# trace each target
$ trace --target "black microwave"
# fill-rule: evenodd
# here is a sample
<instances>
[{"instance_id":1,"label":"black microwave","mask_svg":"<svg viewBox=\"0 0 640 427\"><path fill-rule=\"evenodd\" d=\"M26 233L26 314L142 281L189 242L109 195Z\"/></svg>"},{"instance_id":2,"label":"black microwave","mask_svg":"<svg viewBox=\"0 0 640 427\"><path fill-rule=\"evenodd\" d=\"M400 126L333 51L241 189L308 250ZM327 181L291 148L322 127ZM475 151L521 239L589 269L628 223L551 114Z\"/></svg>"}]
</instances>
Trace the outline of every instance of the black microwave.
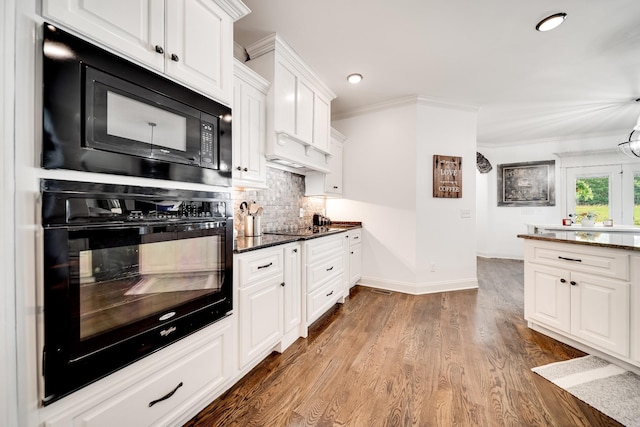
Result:
<instances>
[{"instance_id":1,"label":"black microwave","mask_svg":"<svg viewBox=\"0 0 640 427\"><path fill-rule=\"evenodd\" d=\"M43 26L43 126L42 167L48 169L58 168L227 186L231 186L231 112L230 108L164 77L97 47L46 22Z\"/></svg>"}]
</instances>

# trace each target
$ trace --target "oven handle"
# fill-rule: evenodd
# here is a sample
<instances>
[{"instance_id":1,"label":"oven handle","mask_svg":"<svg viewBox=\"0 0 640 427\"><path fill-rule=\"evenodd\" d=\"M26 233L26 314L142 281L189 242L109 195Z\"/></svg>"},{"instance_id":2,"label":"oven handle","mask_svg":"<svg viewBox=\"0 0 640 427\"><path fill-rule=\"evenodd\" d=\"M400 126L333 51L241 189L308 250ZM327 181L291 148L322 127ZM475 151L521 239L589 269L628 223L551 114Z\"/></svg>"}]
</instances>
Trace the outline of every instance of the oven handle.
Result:
<instances>
[{"instance_id":1,"label":"oven handle","mask_svg":"<svg viewBox=\"0 0 640 427\"><path fill-rule=\"evenodd\" d=\"M141 234L151 234L161 232L177 232L197 230L216 229L224 229L227 225L227 221L207 221L209 222L181 223L170 223L166 222L137 224L120 222L116 223L109 223L95 224L80 226L63 226L57 227L53 226L45 227L47 229L64 228L71 232L76 231L98 230L107 228L116 230L129 229L139 229Z\"/></svg>"}]
</instances>

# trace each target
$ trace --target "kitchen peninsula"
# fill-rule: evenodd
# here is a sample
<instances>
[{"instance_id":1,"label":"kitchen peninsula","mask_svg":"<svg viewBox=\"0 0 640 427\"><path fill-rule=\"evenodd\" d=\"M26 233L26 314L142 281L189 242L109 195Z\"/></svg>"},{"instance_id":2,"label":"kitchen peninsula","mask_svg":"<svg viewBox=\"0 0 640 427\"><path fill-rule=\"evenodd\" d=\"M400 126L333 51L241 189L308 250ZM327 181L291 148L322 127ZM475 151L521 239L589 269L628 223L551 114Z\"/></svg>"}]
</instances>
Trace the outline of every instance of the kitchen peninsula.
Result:
<instances>
[{"instance_id":1,"label":"kitchen peninsula","mask_svg":"<svg viewBox=\"0 0 640 427\"><path fill-rule=\"evenodd\" d=\"M587 352L617 362L636 372L640 372L640 233L587 229L579 231L580 226L574 226L568 231L537 228L530 234L521 234L517 237L524 239L525 276L524 281L524 315L530 328Z\"/></svg>"}]
</instances>

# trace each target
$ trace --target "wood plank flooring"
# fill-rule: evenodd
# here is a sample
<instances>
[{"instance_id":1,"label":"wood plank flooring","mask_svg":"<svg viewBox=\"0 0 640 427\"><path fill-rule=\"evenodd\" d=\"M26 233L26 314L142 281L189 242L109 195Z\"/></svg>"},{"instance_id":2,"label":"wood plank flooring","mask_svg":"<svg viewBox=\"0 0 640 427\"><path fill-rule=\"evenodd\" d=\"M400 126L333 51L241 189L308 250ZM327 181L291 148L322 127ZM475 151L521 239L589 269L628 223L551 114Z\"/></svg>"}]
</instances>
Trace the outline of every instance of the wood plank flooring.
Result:
<instances>
[{"instance_id":1,"label":"wood plank flooring","mask_svg":"<svg viewBox=\"0 0 640 427\"><path fill-rule=\"evenodd\" d=\"M582 352L528 329L523 318L523 262L480 258L478 262L479 289L417 296L394 293L387 295L356 285L345 304L337 306L312 326L308 339L300 339L282 354L273 353L228 391L185 425L192 427L209 426L564 426L619 426L619 424L530 371L532 367L581 356Z\"/></svg>"}]
</instances>

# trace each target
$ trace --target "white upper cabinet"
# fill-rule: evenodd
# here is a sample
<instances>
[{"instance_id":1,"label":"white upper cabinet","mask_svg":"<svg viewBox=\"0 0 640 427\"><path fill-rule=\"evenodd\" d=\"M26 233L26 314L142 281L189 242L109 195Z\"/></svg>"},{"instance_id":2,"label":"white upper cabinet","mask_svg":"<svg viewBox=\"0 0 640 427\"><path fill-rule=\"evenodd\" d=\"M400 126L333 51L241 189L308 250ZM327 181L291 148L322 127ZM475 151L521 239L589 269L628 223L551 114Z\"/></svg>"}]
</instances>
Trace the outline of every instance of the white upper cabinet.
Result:
<instances>
[{"instance_id":1,"label":"white upper cabinet","mask_svg":"<svg viewBox=\"0 0 640 427\"><path fill-rule=\"evenodd\" d=\"M43 16L80 33L134 60L169 76L194 89L227 105L231 105L233 78L233 22L248 13L249 9L240 0L193 0L187 1L165 0L112 0L107 2L98 0L43 0Z\"/></svg>"},{"instance_id":2,"label":"white upper cabinet","mask_svg":"<svg viewBox=\"0 0 640 427\"><path fill-rule=\"evenodd\" d=\"M341 197L343 189L343 144L346 140L346 137L334 129L331 129L331 136L330 147L331 155L328 160L329 173L313 172L307 173L305 177L305 196L314 196Z\"/></svg>"},{"instance_id":3,"label":"white upper cabinet","mask_svg":"<svg viewBox=\"0 0 640 427\"><path fill-rule=\"evenodd\" d=\"M275 33L246 47L250 60L245 64L273 83L267 97L269 111L267 125L266 158L296 168L329 172L328 162L331 154L329 146L331 109L330 104L335 95L311 70L299 55L281 38Z\"/></svg>"},{"instance_id":4,"label":"white upper cabinet","mask_svg":"<svg viewBox=\"0 0 640 427\"><path fill-rule=\"evenodd\" d=\"M265 148L266 126L266 95L270 85L266 80L237 60L234 60L234 92L232 132L233 140L233 184L237 187L266 188L266 167Z\"/></svg>"},{"instance_id":5,"label":"white upper cabinet","mask_svg":"<svg viewBox=\"0 0 640 427\"><path fill-rule=\"evenodd\" d=\"M313 117L314 122L313 129L313 139L314 145L318 150L325 151L329 149L330 135L330 123L331 119L330 114L330 101L318 93L314 98L313 111L314 112ZM332 150L331 153L335 154Z\"/></svg>"}]
</instances>

